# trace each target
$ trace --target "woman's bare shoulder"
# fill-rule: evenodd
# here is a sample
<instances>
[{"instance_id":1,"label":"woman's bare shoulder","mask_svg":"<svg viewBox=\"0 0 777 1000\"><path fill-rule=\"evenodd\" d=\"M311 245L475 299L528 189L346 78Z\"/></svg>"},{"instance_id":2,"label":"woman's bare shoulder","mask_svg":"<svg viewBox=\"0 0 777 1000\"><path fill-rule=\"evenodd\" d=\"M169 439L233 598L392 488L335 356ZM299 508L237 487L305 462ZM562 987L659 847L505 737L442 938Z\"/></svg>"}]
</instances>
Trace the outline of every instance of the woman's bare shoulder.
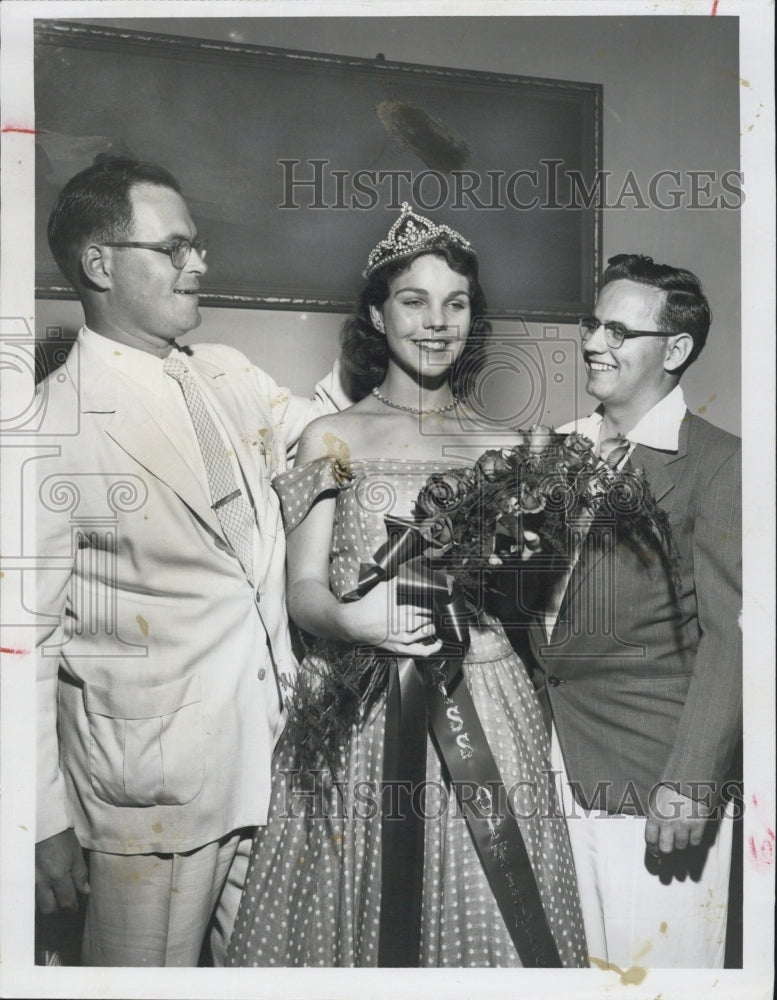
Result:
<instances>
[{"instance_id":1,"label":"woman's bare shoulder","mask_svg":"<svg viewBox=\"0 0 777 1000\"><path fill-rule=\"evenodd\" d=\"M369 414L357 404L337 413L324 415L314 420L307 426L300 439L295 464L300 465L325 456L343 462L347 462L360 445L370 423Z\"/></svg>"}]
</instances>

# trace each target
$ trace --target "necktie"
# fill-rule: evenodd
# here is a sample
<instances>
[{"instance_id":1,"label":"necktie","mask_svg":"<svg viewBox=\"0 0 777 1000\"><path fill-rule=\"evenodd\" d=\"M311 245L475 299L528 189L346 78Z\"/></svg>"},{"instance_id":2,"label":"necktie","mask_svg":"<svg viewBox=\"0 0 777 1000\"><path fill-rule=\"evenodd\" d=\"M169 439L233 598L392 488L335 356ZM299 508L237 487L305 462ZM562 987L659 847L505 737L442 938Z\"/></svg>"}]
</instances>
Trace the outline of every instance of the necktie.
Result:
<instances>
[{"instance_id":1,"label":"necktie","mask_svg":"<svg viewBox=\"0 0 777 1000\"><path fill-rule=\"evenodd\" d=\"M599 447L599 453L603 460L614 470L618 470L626 457L630 452L632 445L630 441L621 434L614 437L607 438L601 441Z\"/></svg>"},{"instance_id":2,"label":"necktie","mask_svg":"<svg viewBox=\"0 0 777 1000\"><path fill-rule=\"evenodd\" d=\"M175 356L169 354L162 367L180 386L191 417L205 467L213 508L227 540L237 556L249 581L253 583L252 577L254 513L251 506L239 488L224 442L213 421L197 384L187 366Z\"/></svg>"},{"instance_id":3,"label":"necktie","mask_svg":"<svg viewBox=\"0 0 777 1000\"><path fill-rule=\"evenodd\" d=\"M574 572L579 562L582 548L586 540L592 518L589 511L582 517L569 535L571 546L569 557L569 565L565 573L552 585L548 598L545 619L546 633L549 639L558 619L560 611ZM621 434L600 440L598 447L599 456L614 470L618 470L630 452L632 443Z\"/></svg>"}]
</instances>

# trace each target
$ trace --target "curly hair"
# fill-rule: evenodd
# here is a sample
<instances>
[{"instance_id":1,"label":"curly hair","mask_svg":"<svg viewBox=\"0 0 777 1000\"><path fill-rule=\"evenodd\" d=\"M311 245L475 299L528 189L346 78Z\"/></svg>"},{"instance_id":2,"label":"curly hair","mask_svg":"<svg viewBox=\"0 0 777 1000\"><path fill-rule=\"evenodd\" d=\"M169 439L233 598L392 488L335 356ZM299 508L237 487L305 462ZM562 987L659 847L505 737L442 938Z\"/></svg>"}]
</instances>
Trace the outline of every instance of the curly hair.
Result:
<instances>
[{"instance_id":1,"label":"curly hair","mask_svg":"<svg viewBox=\"0 0 777 1000\"><path fill-rule=\"evenodd\" d=\"M453 271L466 277L469 283L471 318L469 334L463 351L457 360L452 373L452 388L456 394L467 397L485 361L486 343L492 327L486 318L487 303L479 281L477 259L472 253L452 244L443 244L430 249L426 248L400 260L389 263L375 271L367 280L357 300L352 313L343 324L340 334L342 375L352 399L362 399L385 379L388 363L388 348L385 334L376 329L371 320L370 306L381 308L389 296L391 282L399 275L407 271L417 258L433 255L444 260Z\"/></svg>"}]
</instances>

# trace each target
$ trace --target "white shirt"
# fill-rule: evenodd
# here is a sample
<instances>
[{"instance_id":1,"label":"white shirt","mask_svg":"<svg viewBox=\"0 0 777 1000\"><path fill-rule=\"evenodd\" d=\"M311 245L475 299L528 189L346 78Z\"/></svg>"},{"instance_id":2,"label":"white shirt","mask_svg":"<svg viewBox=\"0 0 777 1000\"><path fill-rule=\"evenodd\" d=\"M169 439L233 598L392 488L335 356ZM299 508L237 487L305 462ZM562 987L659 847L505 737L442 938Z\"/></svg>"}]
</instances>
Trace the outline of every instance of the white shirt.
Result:
<instances>
[{"instance_id":1,"label":"white shirt","mask_svg":"<svg viewBox=\"0 0 777 1000\"><path fill-rule=\"evenodd\" d=\"M637 444L664 451L677 452L679 445L679 432L687 410L686 402L680 384L651 408L624 437L630 443L629 456ZM558 428L559 433L570 433L577 432L592 441L598 450L600 443L601 428L603 420L603 407L599 406L593 413Z\"/></svg>"}]
</instances>

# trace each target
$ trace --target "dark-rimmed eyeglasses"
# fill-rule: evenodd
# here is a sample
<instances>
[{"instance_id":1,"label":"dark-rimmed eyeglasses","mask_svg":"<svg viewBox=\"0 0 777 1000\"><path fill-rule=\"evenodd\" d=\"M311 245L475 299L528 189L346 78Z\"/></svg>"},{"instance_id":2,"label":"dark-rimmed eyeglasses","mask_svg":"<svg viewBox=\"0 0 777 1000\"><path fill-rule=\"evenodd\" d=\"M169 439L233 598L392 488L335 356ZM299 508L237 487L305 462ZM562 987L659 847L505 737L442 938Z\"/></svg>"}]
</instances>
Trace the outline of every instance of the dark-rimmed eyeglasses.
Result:
<instances>
[{"instance_id":1,"label":"dark-rimmed eyeglasses","mask_svg":"<svg viewBox=\"0 0 777 1000\"><path fill-rule=\"evenodd\" d=\"M587 342L597 331L601 327L604 331L605 340L609 348L615 350L619 349L625 340L644 336L661 337L667 337L673 334L663 331L632 330L617 322L604 322L593 316L581 317L578 323L580 336L583 343Z\"/></svg>"},{"instance_id":2,"label":"dark-rimmed eyeglasses","mask_svg":"<svg viewBox=\"0 0 777 1000\"><path fill-rule=\"evenodd\" d=\"M147 242L129 241L107 242L101 244L108 247L129 248L138 248L151 250L169 255L171 261L174 268L181 270L185 267L193 249L197 252L201 260L205 259L207 252L207 244L204 239L197 237L193 240L182 238L166 242Z\"/></svg>"}]
</instances>

